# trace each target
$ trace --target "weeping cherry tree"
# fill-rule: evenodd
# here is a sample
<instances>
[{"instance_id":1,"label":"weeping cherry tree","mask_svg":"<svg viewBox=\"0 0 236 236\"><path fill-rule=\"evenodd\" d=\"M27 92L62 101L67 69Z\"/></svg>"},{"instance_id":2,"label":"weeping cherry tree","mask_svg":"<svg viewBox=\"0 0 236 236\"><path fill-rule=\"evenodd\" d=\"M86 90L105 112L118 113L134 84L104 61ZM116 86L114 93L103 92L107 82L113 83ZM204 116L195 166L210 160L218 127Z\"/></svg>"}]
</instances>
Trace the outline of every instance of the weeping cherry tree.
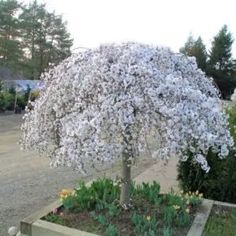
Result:
<instances>
[{"instance_id":1,"label":"weeping cherry tree","mask_svg":"<svg viewBox=\"0 0 236 236\"><path fill-rule=\"evenodd\" d=\"M167 49L136 43L103 45L96 49L90 49L71 56L42 76L44 87L40 93L40 97L33 103L33 109L28 111L24 117L22 142L23 149L33 149L50 157L52 166L68 166L85 173L94 167L102 163L113 163L118 159L122 159L122 178L120 202L123 207L128 207L130 202L129 193L129 188L131 180L131 166L135 159L150 146L148 141L152 142L152 157L168 159L174 156L183 161L187 160L189 151L193 153L196 161L207 173L210 168L205 157L210 147L221 158L227 156L229 148L234 144L230 135L226 114L223 112L218 90L214 85L212 79L206 77L204 73L198 69L194 58L189 58L181 54L176 54Z\"/></svg>"}]
</instances>

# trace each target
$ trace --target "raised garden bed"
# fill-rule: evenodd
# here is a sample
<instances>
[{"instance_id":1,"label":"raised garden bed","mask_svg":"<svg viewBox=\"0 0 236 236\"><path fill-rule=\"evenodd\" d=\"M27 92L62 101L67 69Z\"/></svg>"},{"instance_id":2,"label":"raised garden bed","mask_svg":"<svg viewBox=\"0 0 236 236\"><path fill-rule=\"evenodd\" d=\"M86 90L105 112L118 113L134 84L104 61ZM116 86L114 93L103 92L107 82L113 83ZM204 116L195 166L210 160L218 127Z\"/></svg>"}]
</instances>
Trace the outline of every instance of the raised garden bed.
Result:
<instances>
[{"instance_id":1,"label":"raised garden bed","mask_svg":"<svg viewBox=\"0 0 236 236\"><path fill-rule=\"evenodd\" d=\"M200 235L206 222L212 206L212 201L204 200L200 206L200 200L197 193L191 194L174 193L164 194L160 194L160 190L159 185L155 183L151 185L147 184L140 185L139 187L133 187L131 192L132 200L132 207L126 211L120 208L118 202L114 201L119 193L119 186L115 185L109 180L102 180L94 183L89 188L82 184L76 194L81 193L80 197L74 197L75 194L68 191L63 191L62 195L64 206L61 201L57 201L40 211L25 219L21 223L21 230L22 236L37 236L41 235L48 236L83 235L87 236L96 235L107 235L111 236L120 235L148 235L152 236L157 235L182 235ZM104 197L102 201L94 201L99 194ZM95 189L99 189L100 193L93 194ZM88 201L87 196L93 198ZM104 194L109 188L111 191Z\"/></svg>"}]
</instances>

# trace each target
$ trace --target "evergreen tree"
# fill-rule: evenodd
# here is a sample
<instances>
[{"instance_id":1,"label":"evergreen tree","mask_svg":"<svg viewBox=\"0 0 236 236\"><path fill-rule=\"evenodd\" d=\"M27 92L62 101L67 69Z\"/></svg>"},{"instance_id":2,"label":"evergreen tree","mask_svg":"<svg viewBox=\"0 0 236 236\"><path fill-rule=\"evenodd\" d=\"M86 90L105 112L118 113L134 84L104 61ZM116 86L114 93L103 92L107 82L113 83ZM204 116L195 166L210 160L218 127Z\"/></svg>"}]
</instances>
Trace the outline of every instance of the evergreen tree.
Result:
<instances>
[{"instance_id":1,"label":"evergreen tree","mask_svg":"<svg viewBox=\"0 0 236 236\"><path fill-rule=\"evenodd\" d=\"M201 37L198 37L197 41L196 39L195 41L191 34L187 40L183 48L179 49L181 50L179 51L187 56L194 56L196 59L197 64L199 68L206 72L207 54L205 45L204 45L202 40Z\"/></svg>"},{"instance_id":2,"label":"evergreen tree","mask_svg":"<svg viewBox=\"0 0 236 236\"><path fill-rule=\"evenodd\" d=\"M15 0L1 0L0 3L0 65L3 65L8 67L12 69L19 69L20 63L22 60L23 53L21 49L20 42L20 35L19 22L17 16L17 14L20 9L20 4Z\"/></svg>"},{"instance_id":3,"label":"evergreen tree","mask_svg":"<svg viewBox=\"0 0 236 236\"><path fill-rule=\"evenodd\" d=\"M24 50L26 53L25 69L27 76L31 79L38 79L39 75L40 75L37 67L38 63L38 59L36 53L38 46L37 44L41 43L41 40L40 40L42 36L40 35L42 26L42 21L45 15L45 5L42 4L38 5L37 1L33 1L35 2L29 4L28 6L24 6L22 14L19 17L22 31L21 32L23 40L22 41L23 46Z\"/></svg>"},{"instance_id":4,"label":"evergreen tree","mask_svg":"<svg viewBox=\"0 0 236 236\"><path fill-rule=\"evenodd\" d=\"M38 4L36 0L31 4L25 6L23 11L20 17L22 28L22 33L24 40L24 47L28 54L28 60L26 64L26 67L29 73L29 77L33 79L38 79L41 73L48 67L49 63L57 64L71 54L70 48L72 45L72 40L69 33L67 32L66 25L63 21L61 16L59 16L54 13L49 13L46 9L44 4Z\"/></svg>"},{"instance_id":5,"label":"evergreen tree","mask_svg":"<svg viewBox=\"0 0 236 236\"><path fill-rule=\"evenodd\" d=\"M223 98L227 98L231 95L233 91L236 86L235 67L235 62L232 57L232 46L234 39L233 41L232 35L228 30L227 26L225 25L224 25L215 37L212 43L212 47L210 51L208 66L208 75L213 77L218 86L222 93Z\"/></svg>"},{"instance_id":6,"label":"evergreen tree","mask_svg":"<svg viewBox=\"0 0 236 236\"><path fill-rule=\"evenodd\" d=\"M48 12L44 4L38 4L36 0L28 5L23 5L18 3L17 0L0 0L0 65L14 69L18 72L22 72L27 79L39 79L41 73L47 69L49 63L57 64L70 55L71 53L70 49L72 45L72 41L66 27L66 23L63 21L61 16Z\"/></svg>"},{"instance_id":7,"label":"evergreen tree","mask_svg":"<svg viewBox=\"0 0 236 236\"><path fill-rule=\"evenodd\" d=\"M232 52L232 46L234 39L233 41L232 35L228 30L226 25L225 24L216 36L215 36L213 41L212 43L212 47L210 53L209 60L209 64L211 68L211 69L216 70L223 71L227 73L232 72L233 66Z\"/></svg>"}]
</instances>

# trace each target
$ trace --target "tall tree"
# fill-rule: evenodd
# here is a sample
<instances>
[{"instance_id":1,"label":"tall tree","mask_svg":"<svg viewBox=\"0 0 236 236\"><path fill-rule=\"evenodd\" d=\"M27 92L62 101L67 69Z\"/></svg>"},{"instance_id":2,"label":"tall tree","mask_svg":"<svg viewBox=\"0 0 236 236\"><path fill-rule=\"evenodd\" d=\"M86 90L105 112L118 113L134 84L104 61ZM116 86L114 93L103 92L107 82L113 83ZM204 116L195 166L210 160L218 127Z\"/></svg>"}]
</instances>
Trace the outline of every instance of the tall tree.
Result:
<instances>
[{"instance_id":1,"label":"tall tree","mask_svg":"<svg viewBox=\"0 0 236 236\"><path fill-rule=\"evenodd\" d=\"M37 79L42 72L48 67L49 63L57 64L71 54L70 48L72 45L72 40L69 33L67 31L65 22L63 22L62 17L57 15L54 13L49 13L46 9L44 4L39 4L35 1L24 8L23 12L20 16L20 19L22 27L22 33L24 40L24 47L26 52L28 52L28 60L27 64L29 75L32 79Z\"/></svg>"},{"instance_id":2,"label":"tall tree","mask_svg":"<svg viewBox=\"0 0 236 236\"><path fill-rule=\"evenodd\" d=\"M35 1L26 6L25 7L24 5L22 14L19 17L21 25L22 30L23 46L24 50L26 53L26 57L27 59L25 65L28 75L26 75L32 79L36 79L40 76L39 75L37 67L37 55L36 57L37 43L41 41L40 40L39 38L41 37L40 32L42 21L42 19L45 14L45 5L42 4L38 5L37 1Z\"/></svg>"},{"instance_id":3,"label":"tall tree","mask_svg":"<svg viewBox=\"0 0 236 236\"><path fill-rule=\"evenodd\" d=\"M19 64L22 59L22 57L23 53L21 49L20 42L19 22L17 16L17 14L20 9L20 4L15 0L1 0L0 3L0 64L14 69L19 68Z\"/></svg>"},{"instance_id":4,"label":"tall tree","mask_svg":"<svg viewBox=\"0 0 236 236\"><path fill-rule=\"evenodd\" d=\"M207 53L205 45L204 45L202 40L201 37L198 37L197 41L196 39L195 41L191 34L187 40L183 48L180 49L180 52L188 56L194 56L196 59L197 64L199 68L201 68L204 72L206 71L207 59Z\"/></svg>"},{"instance_id":5,"label":"tall tree","mask_svg":"<svg viewBox=\"0 0 236 236\"><path fill-rule=\"evenodd\" d=\"M232 50L233 38L226 25L224 25L220 30L216 36L214 38L212 43L212 47L210 51L208 66L208 74L214 78L220 89L222 93L223 98L229 97L233 91L236 86L235 69L235 62L232 57Z\"/></svg>"},{"instance_id":6,"label":"tall tree","mask_svg":"<svg viewBox=\"0 0 236 236\"><path fill-rule=\"evenodd\" d=\"M213 70L217 70L226 72L231 72L233 68L234 62L233 64L232 51L232 46L234 39L233 41L232 35L228 30L227 26L225 24L220 30L216 36L215 35L214 39L212 43L212 46L209 57L209 64Z\"/></svg>"}]
</instances>

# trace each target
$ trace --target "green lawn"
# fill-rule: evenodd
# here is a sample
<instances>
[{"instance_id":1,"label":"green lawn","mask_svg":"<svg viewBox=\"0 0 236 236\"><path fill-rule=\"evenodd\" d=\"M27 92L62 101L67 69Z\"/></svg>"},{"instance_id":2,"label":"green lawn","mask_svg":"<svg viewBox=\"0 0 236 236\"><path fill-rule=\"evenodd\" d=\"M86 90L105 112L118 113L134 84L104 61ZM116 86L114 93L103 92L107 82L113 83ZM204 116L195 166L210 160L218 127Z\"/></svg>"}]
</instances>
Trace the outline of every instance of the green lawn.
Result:
<instances>
[{"instance_id":1,"label":"green lawn","mask_svg":"<svg viewBox=\"0 0 236 236\"><path fill-rule=\"evenodd\" d=\"M236 236L236 209L229 208L223 207L213 207L212 213L208 221L204 231L203 236Z\"/></svg>"}]
</instances>

